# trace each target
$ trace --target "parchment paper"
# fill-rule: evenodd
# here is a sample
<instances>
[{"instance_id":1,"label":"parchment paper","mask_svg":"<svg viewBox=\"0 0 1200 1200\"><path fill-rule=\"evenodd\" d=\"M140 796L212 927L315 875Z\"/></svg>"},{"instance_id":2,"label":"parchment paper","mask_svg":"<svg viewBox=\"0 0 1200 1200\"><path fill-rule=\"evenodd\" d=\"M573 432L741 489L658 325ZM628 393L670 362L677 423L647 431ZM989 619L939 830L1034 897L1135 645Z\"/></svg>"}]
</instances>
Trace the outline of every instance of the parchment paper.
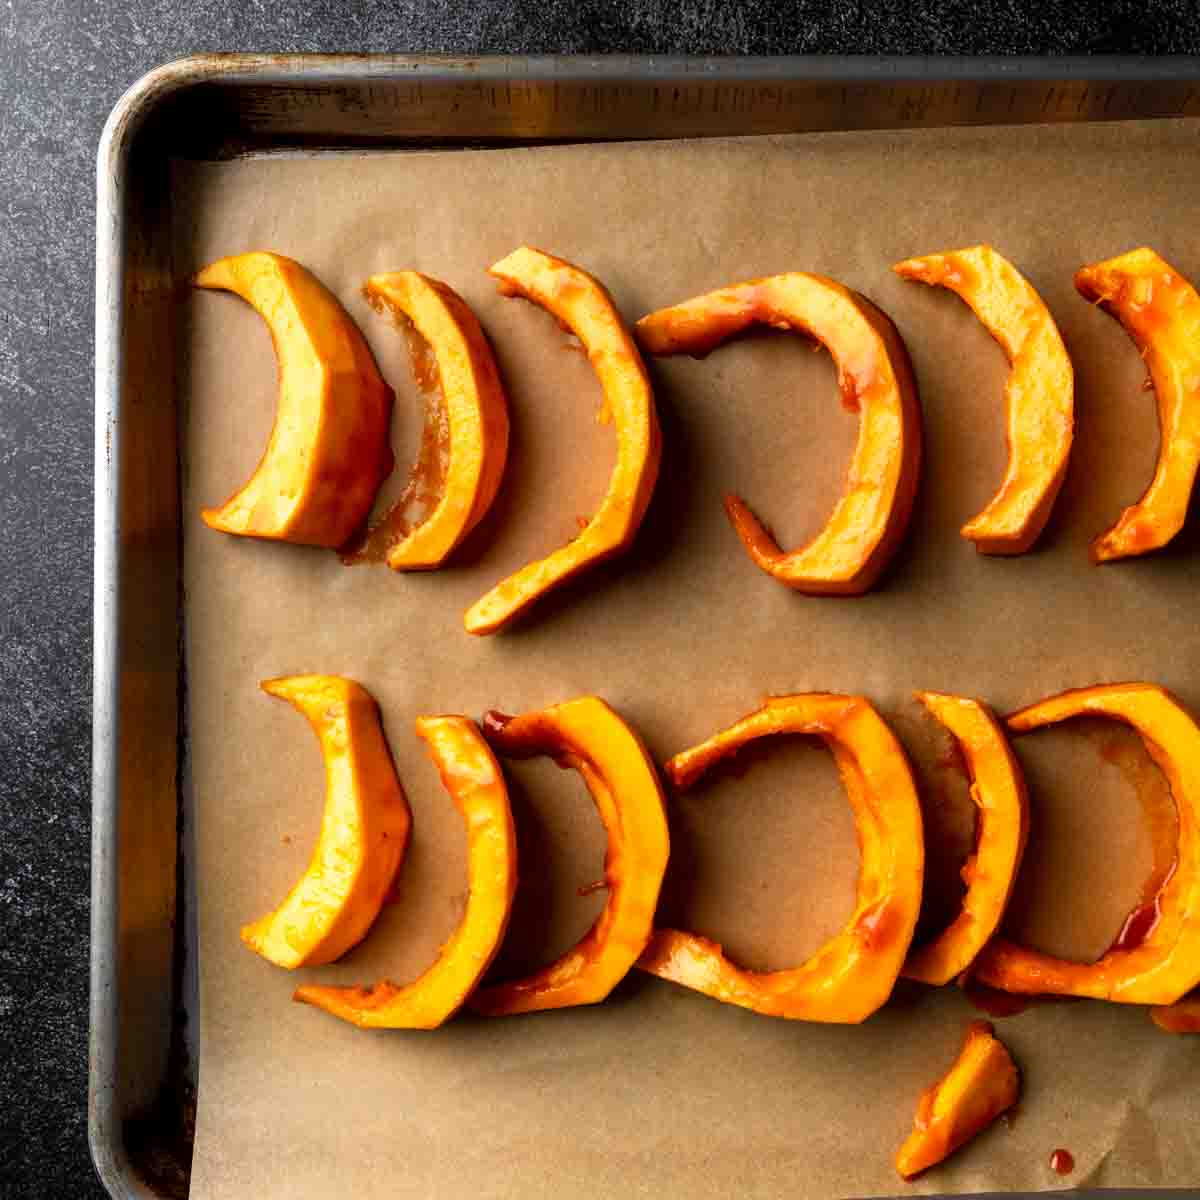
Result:
<instances>
[{"instance_id":1,"label":"parchment paper","mask_svg":"<svg viewBox=\"0 0 1200 1200\"><path fill-rule=\"evenodd\" d=\"M983 696L1002 712L1071 686L1137 678L1160 681L1200 708L1199 554L1193 530L1158 557L1097 569L1085 547L1149 481L1158 438L1140 358L1118 325L1074 295L1075 267L1147 243L1197 279L1195 126L1160 124L892 133L447 153L277 158L179 166L175 191L178 277L221 255L269 247L307 263L359 320L397 394L395 441L401 482L418 446L422 408L399 331L369 310L358 289L371 272L412 267L445 279L473 305L496 348L514 421L510 467L497 508L451 569L422 575L342 565L334 554L223 536L201 525L199 507L222 501L254 468L274 415L274 369L267 333L245 304L203 293L181 301L186 461L185 540L191 770L199 842L201 1057L194 1197L831 1196L1200 1183L1195 1082L1200 1043L1159 1033L1141 1009L1085 1002L1042 1004L998 1023L1025 1075L1019 1112L914 1185L901 1185L891 1165L921 1089L950 1065L972 1010L959 990L900 986L892 1003L860 1028L776 1022L634 974L603 1007L488 1021L465 1017L436 1033L367 1034L289 1000L301 980L411 979L429 962L461 912L465 882L462 827L411 729L418 713L522 711L590 692L606 696L663 759L755 708L765 694L818 689L866 693L883 709L914 756L929 820L932 891L943 893L969 837L962 780L943 736L910 700L916 687ZM526 241L583 264L607 283L628 318L731 281L795 268L831 274L870 296L895 318L916 364L928 455L909 542L881 586L864 599L813 599L785 590L754 567L724 519L720 495L737 489L790 545L817 528L836 496L857 423L838 403L829 359L790 335L750 336L702 360L652 362L666 445L660 485L635 550L541 606L521 629L481 641L463 633L462 611L504 573L564 542L601 496L614 453L611 429L594 422L600 393L587 363L544 312L497 295L483 268ZM798 742L672 802L673 856L662 916L719 938L749 966L785 965L808 953L849 914L858 859L848 810L826 752ZM259 679L297 672L345 673L377 696L416 824L397 897L366 942L338 966L285 974L242 947L237 929L278 902L307 861L320 818L323 779L314 740L297 713L257 691ZM1033 836L1010 928L1049 950L1096 956L1113 937L1154 857L1143 810L1163 803L1163 781L1133 739L1102 725L1072 727L1019 740L1033 793ZM1077 367L1078 436L1069 478L1039 551L1015 560L981 558L956 531L992 494L1003 470L1003 355L956 296L899 281L889 266L903 257L988 240L1026 271L1058 318ZM513 769L523 884L503 971L545 962L584 931L603 898L574 891L600 877L604 841L580 780L541 762ZM1047 1159L1060 1146L1075 1155L1074 1175L1055 1176Z\"/></svg>"}]
</instances>

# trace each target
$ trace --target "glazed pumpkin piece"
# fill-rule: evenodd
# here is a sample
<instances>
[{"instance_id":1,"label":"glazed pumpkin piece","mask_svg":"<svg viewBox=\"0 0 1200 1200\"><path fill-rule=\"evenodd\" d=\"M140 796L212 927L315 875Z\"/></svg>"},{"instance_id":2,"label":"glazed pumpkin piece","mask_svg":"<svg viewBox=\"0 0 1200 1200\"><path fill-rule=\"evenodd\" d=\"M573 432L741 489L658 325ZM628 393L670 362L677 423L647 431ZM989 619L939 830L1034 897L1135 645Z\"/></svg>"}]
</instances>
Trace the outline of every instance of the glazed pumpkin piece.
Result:
<instances>
[{"instance_id":1,"label":"glazed pumpkin piece","mask_svg":"<svg viewBox=\"0 0 1200 1200\"><path fill-rule=\"evenodd\" d=\"M961 752L970 781L970 794L976 809L976 846L961 873L967 886L960 913L938 937L912 950L903 970L904 977L934 985L944 984L964 973L998 928L1008 905L1028 835L1028 800L1023 774L1009 746L1004 731L985 704L966 698L928 692L917 695L929 713L950 732Z\"/></svg>"},{"instance_id":2,"label":"glazed pumpkin piece","mask_svg":"<svg viewBox=\"0 0 1200 1200\"><path fill-rule=\"evenodd\" d=\"M725 957L720 946L702 936L670 929L657 929L638 965L642 970L721 1000L770 1016L834 1023L861 1023L889 998L905 959L920 909L924 860L921 815L912 775L904 752L884 721L864 698L852 696L810 694L770 698L763 707L699 745L676 755L666 766L668 776L680 790L690 787L713 765L756 739L779 734L818 735L832 752L852 808L862 854L855 909L845 927L798 968L761 972L742 969Z\"/></svg>"},{"instance_id":3,"label":"glazed pumpkin piece","mask_svg":"<svg viewBox=\"0 0 1200 1200\"><path fill-rule=\"evenodd\" d=\"M860 413L860 429L845 488L824 528L804 547L785 553L764 525L738 496L725 498L726 512L755 564L788 587L811 594L860 594L871 588L901 544L911 513L919 476L922 439L919 399L907 351L894 323L870 301L833 280L813 274L791 273L732 285L642 317L635 328L643 348L654 355L703 355L752 325L763 324L808 335L827 348L834 359L844 406Z\"/></svg>"},{"instance_id":4,"label":"glazed pumpkin piece","mask_svg":"<svg viewBox=\"0 0 1200 1200\"><path fill-rule=\"evenodd\" d=\"M966 249L908 259L892 268L903 278L946 287L958 294L970 307L1004 351L1012 367L1005 387L1008 463L1002 486L983 511L966 523L960 532L983 554L1016 555L1030 549L1044 528L1066 473L1074 432L1074 372L1056 323L1038 293L1013 264L986 244Z\"/></svg>"},{"instance_id":5,"label":"glazed pumpkin piece","mask_svg":"<svg viewBox=\"0 0 1200 1200\"><path fill-rule=\"evenodd\" d=\"M366 296L379 308L402 316L431 349L436 364L448 437L443 493L428 518L401 538L387 553L388 566L396 570L419 570L439 567L484 516L496 495L505 469L509 436L507 403L491 348L475 315L462 298L446 284L412 270L371 276L365 287Z\"/></svg>"},{"instance_id":6,"label":"glazed pumpkin piece","mask_svg":"<svg viewBox=\"0 0 1200 1200\"><path fill-rule=\"evenodd\" d=\"M546 755L581 772L609 837L604 873L609 895L604 909L587 934L555 962L527 977L482 988L471 997L468 1007L484 1015L496 1016L597 1003L604 1000L635 963L648 941L669 854L669 839L663 796L655 769L639 737L606 702L589 696L513 718L490 712L483 723L490 741L502 755L515 758Z\"/></svg>"},{"instance_id":7,"label":"glazed pumpkin piece","mask_svg":"<svg viewBox=\"0 0 1200 1200\"><path fill-rule=\"evenodd\" d=\"M997 937L978 956L970 974L989 986L1016 993L1070 995L1134 1004L1172 1005L1200 982L1200 728L1179 702L1162 688L1144 682L1079 689L1043 701L1008 718L1008 727L1017 734L1080 716L1109 717L1129 725L1138 733L1167 780L1178 812L1178 841L1175 864L1146 910L1152 919L1142 923L1146 931L1139 943L1125 937L1093 964L1063 960Z\"/></svg>"},{"instance_id":8,"label":"glazed pumpkin piece","mask_svg":"<svg viewBox=\"0 0 1200 1200\"><path fill-rule=\"evenodd\" d=\"M400 987L387 979L370 988L309 985L298 988L294 997L363 1028L437 1028L457 1012L488 969L502 941L509 920L517 879L517 856L514 826L503 776L492 752L472 721L460 716L418 717L415 731L425 742L449 794L463 816L467 833L468 895L464 918L432 966L414 981Z\"/></svg>"},{"instance_id":9,"label":"glazed pumpkin piece","mask_svg":"<svg viewBox=\"0 0 1200 1200\"><path fill-rule=\"evenodd\" d=\"M962 1050L947 1075L922 1094L917 1107L913 1130L897 1154L896 1169L907 1180L942 1161L986 1128L1000 1115L1017 1103L1020 1087L1019 1074L1008 1050L996 1036L991 1023L981 1021L970 1024Z\"/></svg>"},{"instance_id":10,"label":"glazed pumpkin piece","mask_svg":"<svg viewBox=\"0 0 1200 1200\"><path fill-rule=\"evenodd\" d=\"M1200 299L1191 283L1150 248L1140 248L1115 258L1079 269L1074 280L1080 294L1117 318L1133 340L1146 363L1156 395L1160 430L1160 447L1154 478L1140 500L1123 511L1117 523L1092 543L1091 556L1096 563L1143 554L1168 544L1184 525L1200 459Z\"/></svg>"},{"instance_id":11,"label":"glazed pumpkin piece","mask_svg":"<svg viewBox=\"0 0 1200 1200\"><path fill-rule=\"evenodd\" d=\"M1151 1018L1158 1027L1166 1032L1178 1034L1191 1034L1200 1033L1200 994L1192 994L1171 1005L1151 1008Z\"/></svg>"},{"instance_id":12,"label":"glazed pumpkin piece","mask_svg":"<svg viewBox=\"0 0 1200 1200\"><path fill-rule=\"evenodd\" d=\"M598 419L614 424L617 443L617 461L598 510L574 539L542 560L533 561L495 586L469 609L463 620L467 631L480 636L498 631L522 614L544 594L586 569L619 554L630 545L643 519L656 482L661 454L661 435L650 382L633 339L604 285L576 266L535 249L523 246L489 268L504 295L524 297L546 309L579 338L600 381L604 398Z\"/></svg>"},{"instance_id":13,"label":"glazed pumpkin piece","mask_svg":"<svg viewBox=\"0 0 1200 1200\"><path fill-rule=\"evenodd\" d=\"M221 507L201 511L208 526L232 534L335 548L342 546L368 517L376 492L393 465L388 433L393 394L379 374L370 351L355 323L335 297L299 263L275 253L253 252L213 262L192 279L196 287L230 291L250 303L270 328L278 362L279 384L275 422L266 451L251 478Z\"/></svg>"},{"instance_id":14,"label":"glazed pumpkin piece","mask_svg":"<svg viewBox=\"0 0 1200 1200\"><path fill-rule=\"evenodd\" d=\"M268 680L261 684L263 691L287 701L306 717L319 741L325 769L326 791L322 828L309 866L277 909L243 928L240 936L247 946L277 965L290 969L333 962L360 941L367 933L388 894L407 847L411 821L409 808L394 768L373 697L357 682L336 676L310 675Z\"/></svg>"}]
</instances>

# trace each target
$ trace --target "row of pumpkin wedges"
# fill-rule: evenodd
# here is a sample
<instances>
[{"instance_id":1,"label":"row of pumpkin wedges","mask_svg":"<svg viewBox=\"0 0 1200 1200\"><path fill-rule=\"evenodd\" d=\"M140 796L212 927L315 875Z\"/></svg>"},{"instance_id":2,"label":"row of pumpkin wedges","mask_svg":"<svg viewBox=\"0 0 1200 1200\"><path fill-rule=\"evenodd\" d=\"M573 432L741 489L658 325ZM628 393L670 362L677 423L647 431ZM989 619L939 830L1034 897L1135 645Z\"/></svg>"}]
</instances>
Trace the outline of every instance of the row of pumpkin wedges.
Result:
<instances>
[{"instance_id":1,"label":"row of pumpkin wedges","mask_svg":"<svg viewBox=\"0 0 1200 1200\"><path fill-rule=\"evenodd\" d=\"M560 583L629 547L644 516L657 479L662 440L649 377L640 353L703 355L754 323L794 330L827 347L835 361L843 400L860 414L861 427L842 493L822 530L804 546L786 552L740 497L726 497L727 514L754 562L775 579L806 594L855 595L871 589L903 541L921 472L921 405L907 352L896 326L874 303L835 280L797 271L725 287L645 316L630 330L603 285L578 266L524 246L488 268L504 294L522 296L547 309L581 341L604 391L602 418L614 424L618 456L600 507L572 541L501 581L465 613L465 629L480 636L504 628ZM359 329L337 299L303 266L276 253L253 252L219 260L194 276L196 286L229 290L246 299L270 325L281 370L277 414L270 442L256 473L224 505L201 514L210 527L229 533L340 549L362 531L392 460L389 431L392 396ZM951 288L966 300L1012 361L1006 389L1008 465L1000 491L961 531L983 554L1014 555L1030 549L1046 524L1066 472L1074 433L1073 367L1055 323L1040 296L1014 265L988 245L901 261L894 269L903 277ZM445 563L487 511L500 487L508 452L508 406L490 345L471 308L447 285L413 270L372 276L365 288L371 302L408 322L433 352L445 426L445 473L437 504L412 528L399 510L384 518L388 564L396 570L431 570ZM1143 554L1168 543L1183 525L1200 458L1200 298L1188 280L1151 249L1143 248L1080 269L1074 281L1080 294L1118 317L1144 355L1156 391L1162 436L1157 470L1146 494L1091 546L1096 563Z\"/></svg>"},{"instance_id":2,"label":"row of pumpkin wedges","mask_svg":"<svg viewBox=\"0 0 1200 1200\"><path fill-rule=\"evenodd\" d=\"M976 811L976 848L962 871L966 889L959 914L929 942L912 944L923 893L925 844L917 787L905 752L886 722L864 696L814 693L774 697L731 726L666 761L662 772L676 791L692 788L713 765L759 739L785 734L816 735L833 753L853 812L862 856L855 907L844 927L798 968L764 972L744 970L704 936L654 925L659 895L670 852L667 807L658 769L635 730L604 701L592 695L514 717L489 712L478 725L463 715L419 717L415 726L467 828L468 894L462 923L423 975L401 986L386 979L370 988L304 984L294 997L362 1027L435 1028L464 1006L494 1016L598 1003L634 968L768 1016L847 1024L860 1023L886 1003L899 976L937 986L965 977L1017 994L1057 994L1150 1006L1163 1029L1200 1028L1198 1003L1181 999L1200 983L1200 727L1177 699L1156 684L1136 683L1088 687L1051 697L1000 721L982 701L926 691L917 697L961 749ZM1007 737L1082 716L1106 717L1134 728L1167 778L1179 816L1175 864L1107 953L1094 963L1069 962L1016 943L999 933L1030 829L1026 786ZM405 854L412 819L372 697L360 684L339 676L309 675L267 681L261 686L303 712L321 743L327 782L323 825L310 865L279 907L241 931L247 946L289 970L333 962L366 936L386 899ZM497 756L547 755L581 772L607 833L605 908L583 939L550 965L523 979L482 983L505 934L517 881L517 844L505 780Z\"/></svg>"}]
</instances>

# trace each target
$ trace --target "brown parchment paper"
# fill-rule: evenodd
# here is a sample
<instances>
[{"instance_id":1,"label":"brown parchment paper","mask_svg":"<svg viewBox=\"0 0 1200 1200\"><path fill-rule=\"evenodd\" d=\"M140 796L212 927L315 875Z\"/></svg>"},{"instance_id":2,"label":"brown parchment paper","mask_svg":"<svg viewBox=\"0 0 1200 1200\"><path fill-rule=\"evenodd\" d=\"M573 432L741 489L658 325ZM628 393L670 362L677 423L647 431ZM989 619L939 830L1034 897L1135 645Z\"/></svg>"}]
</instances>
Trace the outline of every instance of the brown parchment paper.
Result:
<instances>
[{"instance_id":1,"label":"brown parchment paper","mask_svg":"<svg viewBox=\"0 0 1200 1200\"><path fill-rule=\"evenodd\" d=\"M181 302L190 781L197 816L201 993L200 1086L194 1197L833 1196L1200 1183L1196 1042L1159 1033L1141 1009L1082 1002L1042 1004L998 1023L1025 1075L1019 1112L914 1185L901 1185L891 1165L921 1089L950 1064L973 1010L958 990L900 986L892 1003L860 1028L775 1022L635 974L601 1007L490 1021L466 1017L436 1033L367 1034L289 1000L301 980L410 979L429 962L461 912L465 884L462 828L411 730L418 713L528 710L588 692L606 696L663 759L753 709L765 694L817 689L866 693L883 709L914 756L928 818L933 892L953 878L965 840L964 785L943 737L910 700L915 687L981 695L1003 712L1067 687L1134 678L1157 680L1200 708L1199 552L1191 530L1155 558L1099 569L1088 565L1086 543L1140 493L1152 470L1158 433L1141 361L1119 326L1073 294L1074 268L1147 242L1197 279L1195 126L1159 124L888 133L476 152L275 158L178 166L174 196L179 278L217 256L270 247L307 263L358 318L397 394L395 440L401 481L419 443L422 408L401 335L359 295L369 273L410 266L449 281L473 305L493 342L509 392L514 427L510 468L496 510L449 570L401 577L380 566L344 567L333 554L222 536L201 525L198 508L221 500L253 470L274 415L274 369L267 334L249 308L232 297L199 293ZM544 312L497 295L483 268L524 241L581 263L605 281L628 318L731 281L795 268L831 274L870 296L896 319L920 379L928 454L909 542L879 589L863 599L810 599L782 588L753 567L721 513L721 492L739 490L790 544L819 527L839 487L856 422L838 404L829 357L784 334L748 337L702 360L652 362L665 442L661 482L635 550L543 605L521 629L481 641L462 632L462 611L500 576L567 539L601 496L614 451L589 366ZM818 746L785 744L672 804L673 851L662 916L717 937L750 966L784 965L811 951L850 911L857 862L852 825L830 760ZM397 895L366 942L335 967L285 974L245 950L238 928L276 903L306 864L321 815L322 775L314 741L298 714L256 690L259 679L296 672L346 673L377 695L416 825ZM1163 781L1133 739L1105 725L1078 725L1018 741L1033 793L1033 834L1010 929L1052 951L1097 955L1113 937L1154 858L1146 812L1163 804ZM1077 367L1078 435L1070 475L1039 551L1015 560L980 558L956 530L993 492L1003 468L1003 356L957 297L897 280L888 268L901 257L988 240L1024 268L1057 316ZM512 771L524 880L502 971L544 962L585 930L603 898L575 892L600 876L604 842L580 781L541 762ZM1047 1165L1058 1146L1075 1155L1075 1174L1061 1179Z\"/></svg>"}]
</instances>

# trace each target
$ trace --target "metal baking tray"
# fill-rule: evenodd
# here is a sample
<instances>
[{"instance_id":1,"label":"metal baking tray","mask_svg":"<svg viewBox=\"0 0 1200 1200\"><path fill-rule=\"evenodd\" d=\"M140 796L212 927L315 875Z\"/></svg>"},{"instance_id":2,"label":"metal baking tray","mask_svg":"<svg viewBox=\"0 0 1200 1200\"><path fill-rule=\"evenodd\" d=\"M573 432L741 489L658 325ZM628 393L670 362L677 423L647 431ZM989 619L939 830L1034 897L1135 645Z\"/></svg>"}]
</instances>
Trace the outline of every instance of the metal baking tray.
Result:
<instances>
[{"instance_id":1,"label":"metal baking tray","mask_svg":"<svg viewBox=\"0 0 1200 1200\"><path fill-rule=\"evenodd\" d=\"M113 1197L185 1197L188 1191L197 1080L194 1032L197 975L183 670L179 442L172 325L176 284L171 264L169 159L356 148L453 147L861 129L1134 119L1200 115L1200 59L850 58L707 59L663 57L453 59L403 56L206 55L175 62L147 74L120 100L106 124L98 154L96 333L93 801L89 1139L97 1172Z\"/></svg>"}]
</instances>

